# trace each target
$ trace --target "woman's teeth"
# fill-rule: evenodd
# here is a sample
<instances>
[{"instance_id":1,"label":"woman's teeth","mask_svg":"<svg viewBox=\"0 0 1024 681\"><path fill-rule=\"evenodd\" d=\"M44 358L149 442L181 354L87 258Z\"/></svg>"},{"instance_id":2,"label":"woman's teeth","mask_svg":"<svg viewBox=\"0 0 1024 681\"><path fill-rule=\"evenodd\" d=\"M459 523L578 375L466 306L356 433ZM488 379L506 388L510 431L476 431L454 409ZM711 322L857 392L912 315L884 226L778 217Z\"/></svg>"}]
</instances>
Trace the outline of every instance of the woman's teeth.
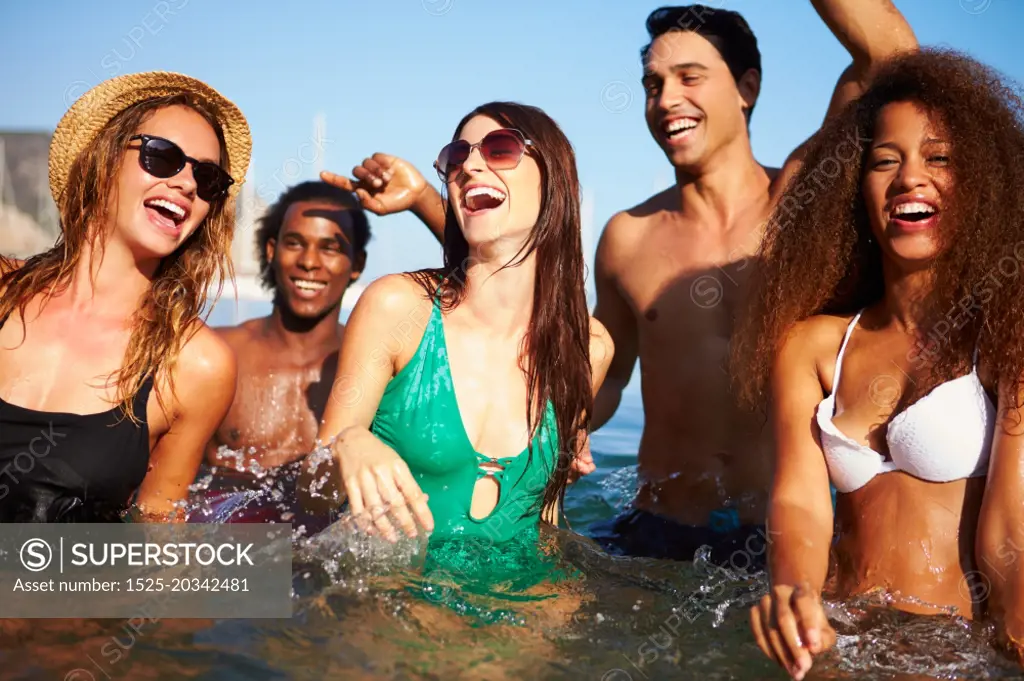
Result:
<instances>
[{"instance_id":1,"label":"woman's teeth","mask_svg":"<svg viewBox=\"0 0 1024 681\"><path fill-rule=\"evenodd\" d=\"M494 208L502 204L507 197L505 193L497 189L490 187L480 186L472 188L466 192L464 200L467 208L472 211Z\"/></svg>"},{"instance_id":2,"label":"woman's teeth","mask_svg":"<svg viewBox=\"0 0 1024 681\"><path fill-rule=\"evenodd\" d=\"M148 208L159 209L176 222L180 222L184 220L185 216L185 210L180 206L172 202L161 199L155 199L144 202Z\"/></svg>"},{"instance_id":3,"label":"woman's teeth","mask_svg":"<svg viewBox=\"0 0 1024 681\"><path fill-rule=\"evenodd\" d=\"M935 208L929 204L921 202L908 202L896 206L893 211L893 215L902 215L920 213L927 214L931 214L935 213Z\"/></svg>"}]
</instances>

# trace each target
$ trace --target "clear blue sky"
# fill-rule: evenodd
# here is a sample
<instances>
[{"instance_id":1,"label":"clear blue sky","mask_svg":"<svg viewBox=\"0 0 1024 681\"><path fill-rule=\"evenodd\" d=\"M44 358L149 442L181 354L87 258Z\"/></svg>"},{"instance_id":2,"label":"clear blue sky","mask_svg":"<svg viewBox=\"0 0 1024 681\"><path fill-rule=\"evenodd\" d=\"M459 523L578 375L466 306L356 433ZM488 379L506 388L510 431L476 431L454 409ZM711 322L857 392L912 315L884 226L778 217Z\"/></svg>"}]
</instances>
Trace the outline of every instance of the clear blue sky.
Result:
<instances>
[{"instance_id":1,"label":"clear blue sky","mask_svg":"<svg viewBox=\"0 0 1024 681\"><path fill-rule=\"evenodd\" d=\"M254 168L249 180L270 201L289 183L316 177L317 164L342 173L377 150L408 157L436 183L430 164L460 118L475 105L494 99L509 99L540 106L559 122L576 148L582 184L593 202L592 221L595 238L613 212L630 206L673 181L670 167L648 133L644 122L638 50L646 41L644 18L661 3L638 0L521 0L504 4L486 0L332 0L281 2L223 0L107 0L88 2L4 2L0 12L0 129L52 130L71 101L100 80L123 73L159 69L183 72L205 80L238 103L249 119L254 139ZM806 0L710 0L707 4L742 11L758 37L764 68L763 90L751 124L754 152L762 163L777 164L820 123L833 85L849 59ZM964 51L1024 82L1024 54L1019 33L1024 23L1024 0L896 0L923 44L944 44ZM411 216L375 218L367 277L439 263L439 248ZM319 152L310 144L316 114L326 117L326 138Z\"/></svg>"}]
</instances>

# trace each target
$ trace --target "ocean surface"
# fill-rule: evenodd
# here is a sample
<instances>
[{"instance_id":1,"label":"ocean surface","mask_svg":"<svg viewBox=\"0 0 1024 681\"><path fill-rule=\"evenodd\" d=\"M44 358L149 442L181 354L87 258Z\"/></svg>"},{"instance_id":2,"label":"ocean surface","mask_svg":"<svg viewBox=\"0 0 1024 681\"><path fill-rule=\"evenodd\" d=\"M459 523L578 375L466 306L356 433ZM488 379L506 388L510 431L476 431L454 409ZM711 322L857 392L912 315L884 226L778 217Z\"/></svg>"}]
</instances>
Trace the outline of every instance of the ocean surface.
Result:
<instances>
[{"instance_id":1,"label":"ocean surface","mask_svg":"<svg viewBox=\"0 0 1024 681\"><path fill-rule=\"evenodd\" d=\"M450 598L432 598L430 594L451 593L447 584L427 584L412 559L417 546L383 549L342 529L329 528L323 541L300 546L293 576L293 618L285 620L162 620L133 631L124 620L0 620L0 680L106 681L113 679L236 681L304 680L491 679L629 681L656 679L785 679L789 677L759 652L749 631L748 609L767 591L765 574L748 575L710 566L699 557L687 563L607 556L586 537L589 526L626 508L636 488L636 451L644 420L635 376L614 419L591 438L597 471L575 484L566 496L566 513L575 531L562 530L543 536L557 564L573 577L544 587L545 599L524 599L499 591L466 595L455 609ZM834 649L817 660L807 679L1024 679L1024 675L994 652L984 627L951 618L910 616L887 609L879 597L826 604L840 640ZM269 303L225 301L217 305L210 320L213 325L230 324L269 312Z\"/></svg>"}]
</instances>

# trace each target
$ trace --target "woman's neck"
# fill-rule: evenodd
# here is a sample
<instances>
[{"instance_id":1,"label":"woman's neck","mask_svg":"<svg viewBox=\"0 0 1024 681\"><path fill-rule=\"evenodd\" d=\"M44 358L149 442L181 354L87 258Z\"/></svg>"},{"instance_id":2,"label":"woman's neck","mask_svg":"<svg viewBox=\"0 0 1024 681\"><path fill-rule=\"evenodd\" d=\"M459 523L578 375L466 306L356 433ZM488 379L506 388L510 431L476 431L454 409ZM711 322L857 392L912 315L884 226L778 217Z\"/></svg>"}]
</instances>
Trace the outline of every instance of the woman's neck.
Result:
<instances>
[{"instance_id":1,"label":"woman's neck","mask_svg":"<svg viewBox=\"0 0 1024 681\"><path fill-rule=\"evenodd\" d=\"M106 313L123 312L130 315L137 309L141 298L150 287L159 261L140 263L124 245L110 238L105 245L87 242L83 245L81 253L72 275L66 294L73 309L83 311L99 307Z\"/></svg>"},{"instance_id":2,"label":"woman's neck","mask_svg":"<svg viewBox=\"0 0 1024 681\"><path fill-rule=\"evenodd\" d=\"M911 271L901 271L887 262L883 266L883 274L885 282L885 292L882 303L886 314L903 331L911 334L918 333L920 324L924 322L922 305L934 283L934 277L930 269L919 269Z\"/></svg>"},{"instance_id":3,"label":"woman's neck","mask_svg":"<svg viewBox=\"0 0 1024 681\"><path fill-rule=\"evenodd\" d=\"M467 294L461 305L466 307L478 321L497 335L512 336L522 333L528 325L533 310L536 268L536 254L532 253L520 262L516 255L519 249L508 249L491 244L478 248L471 247L467 270L455 272L457 276L465 278ZM511 262L515 264L506 267Z\"/></svg>"}]
</instances>

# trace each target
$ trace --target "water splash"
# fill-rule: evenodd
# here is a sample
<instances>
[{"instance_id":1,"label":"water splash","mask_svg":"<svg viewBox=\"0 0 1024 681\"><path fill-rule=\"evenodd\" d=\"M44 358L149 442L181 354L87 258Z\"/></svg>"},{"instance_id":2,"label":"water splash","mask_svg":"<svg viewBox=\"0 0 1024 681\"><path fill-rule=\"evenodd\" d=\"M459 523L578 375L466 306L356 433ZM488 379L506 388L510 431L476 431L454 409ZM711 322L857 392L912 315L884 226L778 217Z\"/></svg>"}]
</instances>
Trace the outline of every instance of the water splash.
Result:
<instances>
[{"instance_id":1,"label":"water splash","mask_svg":"<svg viewBox=\"0 0 1024 681\"><path fill-rule=\"evenodd\" d=\"M261 465L256 457L257 449L233 450L223 445L217 450L219 465L202 467L196 480L190 487L190 495L182 506L189 523L291 523L293 527L293 538L297 540L316 533L326 527L333 519L330 515L307 510L307 500L300 498L300 487L304 483L303 474L311 465L317 466L330 459L330 449L318 444L317 449L310 455L288 464L268 468ZM313 499L324 498L322 491L330 477L330 471L324 467L318 476L313 468L314 476L306 494Z\"/></svg>"},{"instance_id":2,"label":"water splash","mask_svg":"<svg viewBox=\"0 0 1024 681\"><path fill-rule=\"evenodd\" d=\"M638 481L638 468L635 464L617 469L602 480L600 486L603 500L611 507L617 509L625 508L632 500L636 492Z\"/></svg>"},{"instance_id":3,"label":"water splash","mask_svg":"<svg viewBox=\"0 0 1024 681\"><path fill-rule=\"evenodd\" d=\"M260 641L289 640L298 646L273 646L267 663L295 674L313 659L343 661L345 670L361 674L369 660L380 673L372 678L403 678L402 669L383 671L383 660L400 658L435 675L446 670L456 676L489 659L511 668L525 664L521 677L543 678L536 668L550 669L556 678L645 678L674 679L785 678L755 647L749 627L749 610L768 590L767 574L714 565L708 551L699 551L691 563L607 556L588 539L559 530L555 550L559 561L580 569L582 579L550 588L553 598L536 604L503 602L501 593L466 594L446 573L426 570L429 536L390 543L346 513L318 532L296 531L292 586L296 615L285 631L270 623L247 624L246 638ZM928 679L1021 679L1021 671L994 651L990 629L951 614L934 616L911 615L894 610L895 595L876 593L845 601L826 600L824 604L839 637L835 648L817 658L810 678L889 679L898 674ZM246 464L252 452L223 452L224 467L205 470L194 486L186 508L203 522L231 522L254 508L272 508L286 522L296 510L297 499L284 471ZM604 502L622 509L636 490L636 466L627 466L600 482ZM215 624L205 635L208 640L223 639L225 650L235 645L238 623ZM224 468L229 476L244 473L254 487L245 491L221 494ZM544 611L568 613L560 624L545 624ZM320 494L329 480L326 471L315 478L312 492ZM173 654L148 648L152 655L173 662ZM330 455L326 448L318 448L319 461Z\"/></svg>"},{"instance_id":4,"label":"water splash","mask_svg":"<svg viewBox=\"0 0 1024 681\"><path fill-rule=\"evenodd\" d=\"M991 626L950 615L915 615L891 608L895 596L880 591L843 602L826 602L827 611L837 633L837 644L832 654L835 670L866 679L890 678L892 674L919 675L923 678L948 679L990 679L1021 678L1021 670L999 654L992 646L992 631Z\"/></svg>"}]
</instances>

